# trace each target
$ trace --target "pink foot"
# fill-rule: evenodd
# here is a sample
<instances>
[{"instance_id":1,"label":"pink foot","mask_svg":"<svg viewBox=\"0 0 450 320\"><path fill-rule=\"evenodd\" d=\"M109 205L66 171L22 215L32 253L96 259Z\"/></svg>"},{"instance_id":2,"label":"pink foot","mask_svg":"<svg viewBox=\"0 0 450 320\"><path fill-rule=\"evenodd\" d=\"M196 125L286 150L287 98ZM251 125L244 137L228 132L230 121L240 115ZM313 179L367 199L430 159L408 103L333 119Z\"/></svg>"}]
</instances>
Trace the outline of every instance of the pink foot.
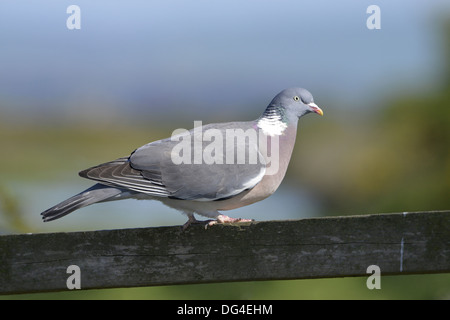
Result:
<instances>
[{"instance_id":1,"label":"pink foot","mask_svg":"<svg viewBox=\"0 0 450 320\"><path fill-rule=\"evenodd\" d=\"M217 216L217 220L210 220L200 221L196 219L193 215L189 215L191 216L188 216L188 221L182 226L182 230L184 231L191 225L196 224L205 225L205 229L206 229L210 226L217 224L229 223L250 222L255 221L252 219L232 218L225 215L219 215Z\"/></svg>"},{"instance_id":2,"label":"pink foot","mask_svg":"<svg viewBox=\"0 0 450 320\"><path fill-rule=\"evenodd\" d=\"M205 229L209 226L210 226L221 223L228 223L247 222L251 222L255 220L251 219L233 218L232 218L225 215L219 215L217 218L217 220L213 220L209 221L207 225L205 225Z\"/></svg>"}]
</instances>

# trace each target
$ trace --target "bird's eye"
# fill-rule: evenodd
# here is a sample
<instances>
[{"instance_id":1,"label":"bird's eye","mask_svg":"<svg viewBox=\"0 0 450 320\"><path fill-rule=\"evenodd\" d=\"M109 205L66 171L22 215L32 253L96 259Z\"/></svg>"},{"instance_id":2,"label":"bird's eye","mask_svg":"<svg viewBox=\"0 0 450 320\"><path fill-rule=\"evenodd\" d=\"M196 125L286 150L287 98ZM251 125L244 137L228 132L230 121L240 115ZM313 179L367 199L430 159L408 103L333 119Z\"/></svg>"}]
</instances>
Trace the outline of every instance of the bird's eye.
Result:
<instances>
[{"instance_id":1,"label":"bird's eye","mask_svg":"<svg viewBox=\"0 0 450 320\"><path fill-rule=\"evenodd\" d=\"M300 100L298 96L294 96L293 100L294 98L294 101L299 101Z\"/></svg>"}]
</instances>

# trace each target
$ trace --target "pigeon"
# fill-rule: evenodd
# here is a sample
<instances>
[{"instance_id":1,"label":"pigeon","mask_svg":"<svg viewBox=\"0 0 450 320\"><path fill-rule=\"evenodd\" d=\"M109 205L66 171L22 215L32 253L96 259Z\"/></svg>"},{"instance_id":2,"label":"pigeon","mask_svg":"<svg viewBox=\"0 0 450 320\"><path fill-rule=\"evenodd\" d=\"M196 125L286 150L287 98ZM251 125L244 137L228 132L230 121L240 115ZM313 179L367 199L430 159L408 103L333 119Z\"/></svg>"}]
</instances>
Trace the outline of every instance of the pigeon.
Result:
<instances>
[{"instance_id":1,"label":"pigeon","mask_svg":"<svg viewBox=\"0 0 450 320\"><path fill-rule=\"evenodd\" d=\"M220 223L250 222L250 219L233 218L219 212L246 206L265 199L275 192L283 180L294 148L299 118L309 113L323 115L323 111L315 104L312 94L304 88L290 88L282 91L275 96L260 117L253 121L228 122L194 126L192 130L180 129L175 130L171 137L146 144L132 152L130 156L124 157L83 170L78 174L82 177L96 181L95 185L79 193L41 213L44 222L58 219L76 210L95 203L125 199L145 199L156 200L187 215L188 221L183 225L184 230L192 224L202 224L206 227ZM211 219L198 222L194 213Z\"/></svg>"}]
</instances>

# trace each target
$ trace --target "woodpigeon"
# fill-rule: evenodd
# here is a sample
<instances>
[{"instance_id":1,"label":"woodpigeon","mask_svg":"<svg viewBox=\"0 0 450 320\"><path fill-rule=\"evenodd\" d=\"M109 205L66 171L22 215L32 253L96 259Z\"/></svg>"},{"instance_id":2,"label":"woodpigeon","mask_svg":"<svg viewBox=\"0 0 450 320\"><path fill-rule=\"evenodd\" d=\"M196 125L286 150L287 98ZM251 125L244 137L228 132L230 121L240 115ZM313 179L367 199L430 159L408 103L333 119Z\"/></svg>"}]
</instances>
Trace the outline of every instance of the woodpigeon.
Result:
<instances>
[{"instance_id":1,"label":"woodpigeon","mask_svg":"<svg viewBox=\"0 0 450 320\"><path fill-rule=\"evenodd\" d=\"M218 211L235 209L263 200L275 192L285 175L295 143L298 119L304 115L313 112L323 116L322 111L314 102L310 92L302 88L288 88L276 95L260 117L254 121L222 123L196 126L190 131L181 129L174 131L172 137L147 144L135 150L131 155L81 171L79 176L97 181L97 184L41 213L45 222L60 218L76 210L94 203L131 198L159 200L166 205L184 213L189 217L184 228L194 223L204 223L208 226L217 223L247 222L252 220L228 217ZM194 213L211 218L216 220L196 221Z\"/></svg>"}]
</instances>

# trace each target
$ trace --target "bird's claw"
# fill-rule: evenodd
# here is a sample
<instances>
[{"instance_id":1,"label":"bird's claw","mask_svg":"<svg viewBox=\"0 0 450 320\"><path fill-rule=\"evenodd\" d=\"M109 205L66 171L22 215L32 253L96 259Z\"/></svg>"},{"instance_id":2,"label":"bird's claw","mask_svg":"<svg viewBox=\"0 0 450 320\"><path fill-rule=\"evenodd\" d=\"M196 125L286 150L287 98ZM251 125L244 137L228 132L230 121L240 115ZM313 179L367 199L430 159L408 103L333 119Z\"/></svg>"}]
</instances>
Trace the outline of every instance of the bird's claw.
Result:
<instances>
[{"instance_id":1,"label":"bird's claw","mask_svg":"<svg viewBox=\"0 0 450 320\"><path fill-rule=\"evenodd\" d=\"M206 229L211 226L218 224L233 223L250 222L254 221L254 219L232 218L225 215L219 215L216 220L209 220L201 221L197 220L194 216L189 216L189 218L187 222L183 225L182 229L183 231L187 229L191 224L197 224L204 225L205 229Z\"/></svg>"}]
</instances>

